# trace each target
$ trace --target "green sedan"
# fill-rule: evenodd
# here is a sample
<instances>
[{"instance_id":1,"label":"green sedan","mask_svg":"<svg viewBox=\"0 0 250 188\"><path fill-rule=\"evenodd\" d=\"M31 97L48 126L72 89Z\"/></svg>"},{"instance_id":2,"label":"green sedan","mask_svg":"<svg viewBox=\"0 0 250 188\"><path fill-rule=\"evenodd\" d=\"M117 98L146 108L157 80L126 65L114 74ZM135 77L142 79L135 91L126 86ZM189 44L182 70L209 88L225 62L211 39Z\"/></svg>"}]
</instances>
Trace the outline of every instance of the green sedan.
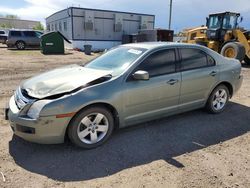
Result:
<instances>
[{"instance_id":1,"label":"green sedan","mask_svg":"<svg viewBox=\"0 0 250 188\"><path fill-rule=\"evenodd\" d=\"M205 107L209 113L215 114L220 113L226 108L228 101L239 89L242 83L241 65L238 60L226 58L215 52L205 47L196 45L175 43L165 43L142 43L122 45L112 49L101 56L84 65L73 65L60 68L38 75L23 82L17 89L9 102L9 106L6 110L6 117L9 121L14 134L26 140L37 143L50 144L63 143L67 135L73 143L80 147L88 149L96 147L108 140L115 129L129 126L179 113Z\"/></svg>"}]
</instances>

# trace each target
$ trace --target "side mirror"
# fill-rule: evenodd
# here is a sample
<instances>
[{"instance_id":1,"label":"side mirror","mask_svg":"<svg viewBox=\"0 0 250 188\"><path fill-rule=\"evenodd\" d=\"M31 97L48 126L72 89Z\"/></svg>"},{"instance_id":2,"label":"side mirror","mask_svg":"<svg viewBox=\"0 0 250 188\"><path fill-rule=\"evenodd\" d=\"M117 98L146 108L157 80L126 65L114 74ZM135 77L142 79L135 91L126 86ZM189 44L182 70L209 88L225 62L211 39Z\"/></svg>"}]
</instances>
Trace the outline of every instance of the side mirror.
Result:
<instances>
[{"instance_id":1,"label":"side mirror","mask_svg":"<svg viewBox=\"0 0 250 188\"><path fill-rule=\"evenodd\" d=\"M206 18L206 26L208 27L209 22L209 18L207 16Z\"/></svg>"},{"instance_id":2,"label":"side mirror","mask_svg":"<svg viewBox=\"0 0 250 188\"><path fill-rule=\"evenodd\" d=\"M149 80L149 73L147 71L139 70L137 71L132 75L135 80Z\"/></svg>"},{"instance_id":3,"label":"side mirror","mask_svg":"<svg viewBox=\"0 0 250 188\"><path fill-rule=\"evenodd\" d=\"M239 24L240 23L243 21L243 17L241 15L240 20Z\"/></svg>"}]
</instances>

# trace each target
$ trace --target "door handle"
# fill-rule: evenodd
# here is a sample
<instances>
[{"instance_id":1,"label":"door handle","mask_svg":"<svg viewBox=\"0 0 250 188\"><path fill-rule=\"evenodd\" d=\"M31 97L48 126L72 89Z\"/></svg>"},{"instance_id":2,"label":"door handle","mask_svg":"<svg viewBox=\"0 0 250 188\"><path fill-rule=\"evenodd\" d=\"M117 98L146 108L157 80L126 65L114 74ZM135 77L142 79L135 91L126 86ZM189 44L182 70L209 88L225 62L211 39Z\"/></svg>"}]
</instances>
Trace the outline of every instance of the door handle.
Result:
<instances>
[{"instance_id":1,"label":"door handle","mask_svg":"<svg viewBox=\"0 0 250 188\"><path fill-rule=\"evenodd\" d=\"M179 81L176 79L171 79L168 81L166 82L170 85L173 85L177 83Z\"/></svg>"},{"instance_id":2,"label":"door handle","mask_svg":"<svg viewBox=\"0 0 250 188\"><path fill-rule=\"evenodd\" d=\"M217 74L217 72L216 71L213 71L208 75L212 76L216 76Z\"/></svg>"}]
</instances>

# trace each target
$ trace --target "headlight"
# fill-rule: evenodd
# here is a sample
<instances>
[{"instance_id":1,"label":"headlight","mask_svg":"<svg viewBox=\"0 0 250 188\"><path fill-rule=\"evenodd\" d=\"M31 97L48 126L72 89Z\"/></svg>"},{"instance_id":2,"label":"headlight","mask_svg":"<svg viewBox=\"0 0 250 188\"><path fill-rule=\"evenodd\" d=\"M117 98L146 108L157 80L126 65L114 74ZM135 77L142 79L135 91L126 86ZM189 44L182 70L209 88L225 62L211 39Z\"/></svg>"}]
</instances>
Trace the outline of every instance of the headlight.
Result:
<instances>
[{"instance_id":1,"label":"headlight","mask_svg":"<svg viewBox=\"0 0 250 188\"><path fill-rule=\"evenodd\" d=\"M39 100L41 101L34 102L31 106L27 113L28 116L33 119L37 119L38 118L40 113L44 106L50 102L50 100Z\"/></svg>"}]
</instances>

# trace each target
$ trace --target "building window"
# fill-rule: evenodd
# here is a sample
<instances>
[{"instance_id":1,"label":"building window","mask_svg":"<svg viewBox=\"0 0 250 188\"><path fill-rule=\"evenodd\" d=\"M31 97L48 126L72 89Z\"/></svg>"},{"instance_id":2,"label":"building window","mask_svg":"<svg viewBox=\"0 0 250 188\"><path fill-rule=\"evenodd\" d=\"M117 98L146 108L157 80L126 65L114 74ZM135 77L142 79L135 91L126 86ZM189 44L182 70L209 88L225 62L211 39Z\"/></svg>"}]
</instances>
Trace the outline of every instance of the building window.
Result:
<instances>
[{"instance_id":1,"label":"building window","mask_svg":"<svg viewBox=\"0 0 250 188\"><path fill-rule=\"evenodd\" d=\"M63 23L64 27L64 31L67 31L67 22L66 21Z\"/></svg>"},{"instance_id":2,"label":"building window","mask_svg":"<svg viewBox=\"0 0 250 188\"><path fill-rule=\"evenodd\" d=\"M47 24L47 31L50 31L50 24Z\"/></svg>"},{"instance_id":3,"label":"building window","mask_svg":"<svg viewBox=\"0 0 250 188\"><path fill-rule=\"evenodd\" d=\"M57 25L57 23L55 23L55 31L57 31L58 30Z\"/></svg>"},{"instance_id":4,"label":"building window","mask_svg":"<svg viewBox=\"0 0 250 188\"><path fill-rule=\"evenodd\" d=\"M59 31L62 31L62 25L60 21L59 24Z\"/></svg>"},{"instance_id":5,"label":"building window","mask_svg":"<svg viewBox=\"0 0 250 188\"><path fill-rule=\"evenodd\" d=\"M52 23L51 31L54 31L54 25Z\"/></svg>"}]
</instances>

